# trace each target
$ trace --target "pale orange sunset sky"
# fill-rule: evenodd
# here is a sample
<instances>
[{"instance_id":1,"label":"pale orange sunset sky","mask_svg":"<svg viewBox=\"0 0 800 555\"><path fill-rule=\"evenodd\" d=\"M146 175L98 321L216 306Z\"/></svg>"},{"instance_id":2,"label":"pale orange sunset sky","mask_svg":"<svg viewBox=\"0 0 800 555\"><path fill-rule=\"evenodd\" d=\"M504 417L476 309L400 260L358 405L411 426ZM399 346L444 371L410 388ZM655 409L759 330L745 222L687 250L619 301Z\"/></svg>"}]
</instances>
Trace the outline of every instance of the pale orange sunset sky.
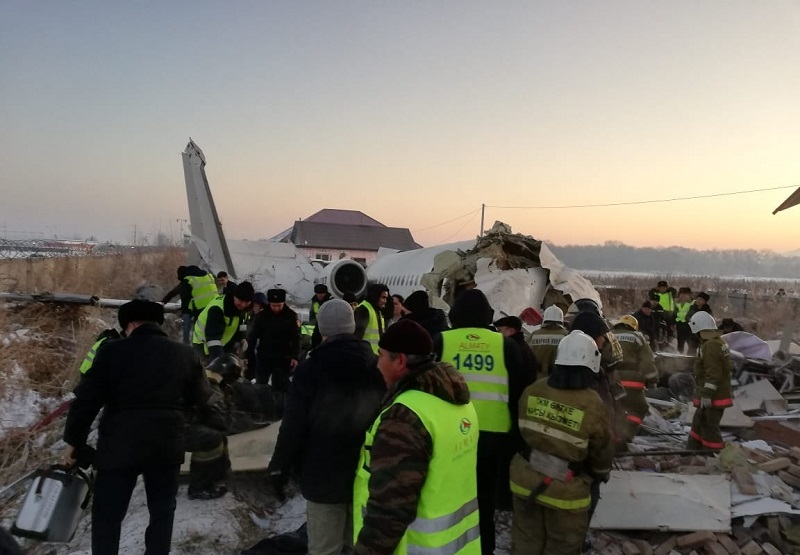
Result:
<instances>
[{"instance_id":1,"label":"pale orange sunset sky","mask_svg":"<svg viewBox=\"0 0 800 555\"><path fill-rule=\"evenodd\" d=\"M752 248L785 251L800 248L800 207L771 215L800 182L800 1L680 1L340 2L53 2L0 2L0 237L35 234L130 240L133 234L176 233L187 214L180 153L190 135L206 153L208 174L224 229L230 238L267 238L322 208L359 209L389 226L408 227L425 246L473 237L479 231L480 205L486 203L486 227L499 218L517 230L557 244L586 244L615 240L634 245L681 245L700 248ZM628 202L712 194L785 186L768 192L678 202L598 208L546 209L540 207Z\"/></svg>"}]
</instances>

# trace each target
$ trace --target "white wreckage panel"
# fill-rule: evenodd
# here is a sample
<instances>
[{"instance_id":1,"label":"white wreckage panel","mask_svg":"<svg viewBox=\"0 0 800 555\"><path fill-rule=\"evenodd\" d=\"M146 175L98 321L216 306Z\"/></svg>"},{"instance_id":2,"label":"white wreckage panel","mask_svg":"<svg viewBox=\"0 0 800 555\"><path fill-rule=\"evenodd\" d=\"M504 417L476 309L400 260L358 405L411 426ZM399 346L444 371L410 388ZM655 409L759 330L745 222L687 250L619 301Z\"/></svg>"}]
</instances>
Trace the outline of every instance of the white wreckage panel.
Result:
<instances>
[{"instance_id":1,"label":"white wreckage panel","mask_svg":"<svg viewBox=\"0 0 800 555\"><path fill-rule=\"evenodd\" d=\"M518 315L528 307L539 307L545 295L548 285L547 271L542 268L535 268L502 270L498 269L494 260L489 258L482 258L477 261L477 270L474 277L476 288L482 291L486 296L495 312L494 319L510 315Z\"/></svg>"},{"instance_id":2,"label":"white wreckage panel","mask_svg":"<svg viewBox=\"0 0 800 555\"><path fill-rule=\"evenodd\" d=\"M257 291L265 292L271 288L280 287L286 290L290 302L294 304L306 303L313 295L313 287L319 272L310 262L308 258L291 243L281 243L263 240L256 241L244 240L229 240L228 244L239 280L250 280Z\"/></svg>"},{"instance_id":3,"label":"white wreckage panel","mask_svg":"<svg viewBox=\"0 0 800 555\"><path fill-rule=\"evenodd\" d=\"M601 486L601 498L591 523L591 528L610 530L639 530L686 531L706 530L716 532L730 532L730 521L731 487L725 475L687 475L616 471L612 471L609 482Z\"/></svg>"}]
</instances>

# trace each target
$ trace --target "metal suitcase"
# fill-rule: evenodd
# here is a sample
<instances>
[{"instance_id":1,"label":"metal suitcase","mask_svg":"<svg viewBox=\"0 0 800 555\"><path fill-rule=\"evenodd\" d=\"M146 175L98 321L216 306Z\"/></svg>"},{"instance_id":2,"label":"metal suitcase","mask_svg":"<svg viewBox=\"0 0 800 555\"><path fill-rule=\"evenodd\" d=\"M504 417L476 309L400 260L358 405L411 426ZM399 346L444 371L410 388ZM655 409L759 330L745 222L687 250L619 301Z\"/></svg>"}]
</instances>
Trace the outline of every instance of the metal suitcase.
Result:
<instances>
[{"instance_id":1,"label":"metal suitcase","mask_svg":"<svg viewBox=\"0 0 800 555\"><path fill-rule=\"evenodd\" d=\"M47 469L39 470L28 490L11 531L14 535L52 542L67 542L72 539L82 512L88 505L91 493L91 479L79 469L69 469L57 464Z\"/></svg>"}]
</instances>

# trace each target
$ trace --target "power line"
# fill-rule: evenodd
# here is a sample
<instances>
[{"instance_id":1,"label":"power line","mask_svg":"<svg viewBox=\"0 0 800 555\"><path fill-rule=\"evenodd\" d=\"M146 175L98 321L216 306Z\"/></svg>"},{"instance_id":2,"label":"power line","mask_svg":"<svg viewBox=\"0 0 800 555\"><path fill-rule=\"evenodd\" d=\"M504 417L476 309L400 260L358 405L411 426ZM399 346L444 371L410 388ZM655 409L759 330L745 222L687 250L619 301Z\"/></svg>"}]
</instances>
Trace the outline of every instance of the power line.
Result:
<instances>
[{"instance_id":1,"label":"power line","mask_svg":"<svg viewBox=\"0 0 800 555\"><path fill-rule=\"evenodd\" d=\"M460 228L455 232L445 239L439 242L438 244L446 244L451 241L450 240L461 232L466 226L468 224L474 221L474 217L475 215L473 212L472 218L471 218L464 222Z\"/></svg>"},{"instance_id":2,"label":"power line","mask_svg":"<svg viewBox=\"0 0 800 555\"><path fill-rule=\"evenodd\" d=\"M474 214L481 210L478 208L467 213L447 221L429 227L412 230L413 233L424 231L438 227L442 226L455 221Z\"/></svg>"},{"instance_id":3,"label":"power line","mask_svg":"<svg viewBox=\"0 0 800 555\"><path fill-rule=\"evenodd\" d=\"M792 188L798 188L798 185L788 185L786 186L721 193L683 197L637 201L597 204L574 205L552 206L494 206L486 205L487 208L506 209L561 209L584 208L593 208L649 204L692 200L746 194Z\"/></svg>"}]
</instances>

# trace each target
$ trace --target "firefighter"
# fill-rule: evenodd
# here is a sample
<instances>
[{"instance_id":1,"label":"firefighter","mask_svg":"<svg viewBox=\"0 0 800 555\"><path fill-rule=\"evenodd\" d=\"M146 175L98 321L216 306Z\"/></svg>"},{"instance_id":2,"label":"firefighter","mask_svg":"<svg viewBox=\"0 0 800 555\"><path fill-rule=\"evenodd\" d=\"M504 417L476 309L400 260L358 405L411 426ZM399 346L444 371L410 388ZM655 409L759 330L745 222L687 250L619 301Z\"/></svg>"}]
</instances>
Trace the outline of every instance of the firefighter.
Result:
<instances>
[{"instance_id":1,"label":"firefighter","mask_svg":"<svg viewBox=\"0 0 800 555\"><path fill-rule=\"evenodd\" d=\"M696 408L687 445L690 450L704 449L721 450L724 446L720 430L720 424L725 408L732 406L731 375L732 363L728 346L721 338L722 330L719 330L713 316L706 312L697 312L692 317L689 323L693 333L699 336L700 345L696 355L694 368L695 388L693 403Z\"/></svg>"},{"instance_id":2,"label":"firefighter","mask_svg":"<svg viewBox=\"0 0 800 555\"><path fill-rule=\"evenodd\" d=\"M593 339L581 331L574 330L559 343L554 366L549 376L539 380L524 391L519 404L519 427L526 445L512 460L510 473L514 507L514 518L512 526L512 554L539 555L580 555L589 526L589 510L592 503L591 485L595 482L608 480L613 456L613 443L605 404L592 387L600 370L601 353Z\"/></svg>"},{"instance_id":3,"label":"firefighter","mask_svg":"<svg viewBox=\"0 0 800 555\"><path fill-rule=\"evenodd\" d=\"M626 315L621 317L619 321L611 330L619 342L623 353L623 361L618 365L616 374L625 392L625 396L620 401L620 410L616 417L615 431L619 439L618 448L622 449L637 433L644 417L649 413L649 406L645 397L645 389L656 386L658 379L658 373L655 363L655 358L644 335L638 332L638 321L631 315Z\"/></svg>"},{"instance_id":4,"label":"firefighter","mask_svg":"<svg viewBox=\"0 0 800 555\"><path fill-rule=\"evenodd\" d=\"M558 345L563 338L568 332L564 325L564 315L562 310L556 305L551 305L544 310L542 326L531 333L528 344L533 352L536 359L540 366L540 372L539 377L543 377L547 376L554 361Z\"/></svg>"}]
</instances>

